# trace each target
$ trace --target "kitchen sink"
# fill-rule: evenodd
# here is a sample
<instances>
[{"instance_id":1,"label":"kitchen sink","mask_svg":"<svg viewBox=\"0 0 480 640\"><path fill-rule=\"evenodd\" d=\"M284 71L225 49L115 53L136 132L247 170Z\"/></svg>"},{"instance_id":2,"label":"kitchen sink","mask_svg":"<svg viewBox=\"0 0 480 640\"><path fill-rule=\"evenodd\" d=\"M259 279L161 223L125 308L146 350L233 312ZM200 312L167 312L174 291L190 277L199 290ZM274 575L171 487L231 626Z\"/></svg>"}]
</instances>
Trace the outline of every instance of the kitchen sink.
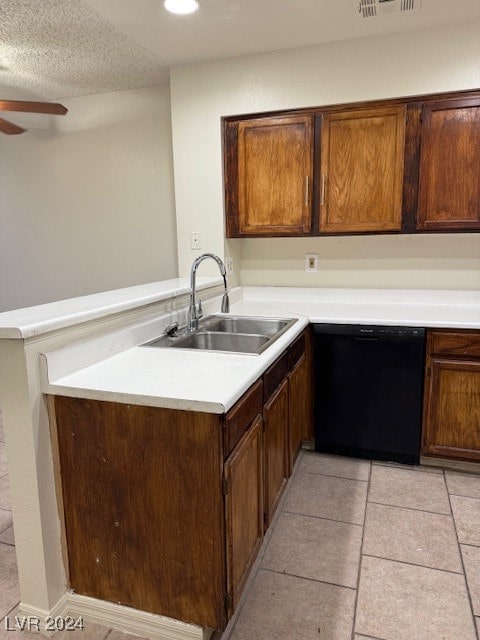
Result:
<instances>
[{"instance_id":1,"label":"kitchen sink","mask_svg":"<svg viewBox=\"0 0 480 640\"><path fill-rule=\"evenodd\" d=\"M140 346L146 347L169 348L212 351L230 353L258 355L264 351L295 323L296 319L271 318L240 316L232 316L212 315L200 321L199 329L189 333L184 330L172 335L164 335Z\"/></svg>"},{"instance_id":2,"label":"kitchen sink","mask_svg":"<svg viewBox=\"0 0 480 640\"><path fill-rule=\"evenodd\" d=\"M276 334L292 324L292 321L288 319L272 319L255 317L223 316L210 316L205 322L203 326L208 331L232 333L251 334L259 334L267 336L272 336Z\"/></svg>"},{"instance_id":3,"label":"kitchen sink","mask_svg":"<svg viewBox=\"0 0 480 640\"><path fill-rule=\"evenodd\" d=\"M197 349L243 353L258 353L262 348L270 339L268 336L258 335L239 334L204 331L199 331L188 335L180 339L171 346L175 348Z\"/></svg>"}]
</instances>

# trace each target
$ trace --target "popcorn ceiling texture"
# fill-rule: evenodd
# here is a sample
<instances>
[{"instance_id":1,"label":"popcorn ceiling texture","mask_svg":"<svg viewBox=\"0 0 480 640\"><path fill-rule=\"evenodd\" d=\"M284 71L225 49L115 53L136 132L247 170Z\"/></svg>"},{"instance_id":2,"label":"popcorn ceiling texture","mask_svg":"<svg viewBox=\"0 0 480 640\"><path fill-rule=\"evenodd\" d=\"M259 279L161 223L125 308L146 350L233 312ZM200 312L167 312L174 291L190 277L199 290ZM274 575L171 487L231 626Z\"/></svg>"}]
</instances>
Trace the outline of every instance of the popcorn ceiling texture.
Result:
<instances>
[{"instance_id":1,"label":"popcorn ceiling texture","mask_svg":"<svg viewBox=\"0 0 480 640\"><path fill-rule=\"evenodd\" d=\"M169 68L160 63L154 54L117 29L83 0L0 0L0 90L2 99L41 99L50 100L168 84L169 80Z\"/></svg>"}]
</instances>

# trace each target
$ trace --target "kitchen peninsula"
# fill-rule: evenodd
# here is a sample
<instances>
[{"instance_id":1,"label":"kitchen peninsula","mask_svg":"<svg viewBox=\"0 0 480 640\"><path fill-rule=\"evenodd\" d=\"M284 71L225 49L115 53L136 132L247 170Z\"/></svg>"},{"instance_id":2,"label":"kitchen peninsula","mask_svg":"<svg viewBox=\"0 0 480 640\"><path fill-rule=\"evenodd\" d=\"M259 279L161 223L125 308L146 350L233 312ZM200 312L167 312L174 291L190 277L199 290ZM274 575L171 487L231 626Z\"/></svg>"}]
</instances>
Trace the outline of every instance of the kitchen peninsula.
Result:
<instances>
[{"instance_id":1,"label":"kitchen peninsula","mask_svg":"<svg viewBox=\"0 0 480 640\"><path fill-rule=\"evenodd\" d=\"M47 306L0 315L1 399L4 415L22 594L22 612L35 614L81 613L99 622L112 624L114 615L120 628L155 637L201 638L209 635L202 624L191 624L69 591L68 569L64 563L65 543L61 527L62 507L56 493L53 461L59 455L50 441L46 396L75 398L90 402L136 407L219 416L226 414L263 377L282 354L289 351L310 322L395 325L474 331L480 330L480 295L474 292L269 288L246 288L233 290L231 312L237 315L295 317L299 320L260 356L186 352L179 350L147 349L139 345L160 335L172 320L185 320L188 286L178 283L164 286L162 295L160 285L148 285L148 296L140 287ZM219 312L221 289L219 279L210 279L201 284L205 313ZM250 429L252 452L258 427L253 416Z\"/></svg>"}]
</instances>

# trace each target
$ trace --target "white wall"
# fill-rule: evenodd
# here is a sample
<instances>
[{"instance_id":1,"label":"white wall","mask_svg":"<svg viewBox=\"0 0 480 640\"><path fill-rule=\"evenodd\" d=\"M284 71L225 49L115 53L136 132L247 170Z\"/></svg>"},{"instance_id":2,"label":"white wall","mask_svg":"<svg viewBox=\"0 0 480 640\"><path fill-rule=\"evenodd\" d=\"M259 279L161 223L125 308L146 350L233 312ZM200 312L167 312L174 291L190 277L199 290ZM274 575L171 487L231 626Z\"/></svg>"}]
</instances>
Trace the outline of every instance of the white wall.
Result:
<instances>
[{"instance_id":1,"label":"white wall","mask_svg":"<svg viewBox=\"0 0 480 640\"><path fill-rule=\"evenodd\" d=\"M180 275L185 275L195 253L189 247L189 231L202 231L204 236L204 248L222 254L224 250L221 137L220 118L229 115L476 88L480 88L480 22L443 28L359 39L303 48L174 67L171 72L173 143ZM480 288L480 235L453 234L448 236L423 236L258 240L244 240L227 243L226 251L241 261L241 284L283 284L311 286L363 286ZM322 257L320 273L316 276L306 275L303 270L304 252L318 252Z\"/></svg>"},{"instance_id":2,"label":"white wall","mask_svg":"<svg viewBox=\"0 0 480 640\"><path fill-rule=\"evenodd\" d=\"M0 135L0 311L127 286L176 277L177 267L171 138L170 92L168 87L96 95L61 101L69 108L69 114L56 120L48 131L32 130L19 136Z\"/></svg>"}]
</instances>

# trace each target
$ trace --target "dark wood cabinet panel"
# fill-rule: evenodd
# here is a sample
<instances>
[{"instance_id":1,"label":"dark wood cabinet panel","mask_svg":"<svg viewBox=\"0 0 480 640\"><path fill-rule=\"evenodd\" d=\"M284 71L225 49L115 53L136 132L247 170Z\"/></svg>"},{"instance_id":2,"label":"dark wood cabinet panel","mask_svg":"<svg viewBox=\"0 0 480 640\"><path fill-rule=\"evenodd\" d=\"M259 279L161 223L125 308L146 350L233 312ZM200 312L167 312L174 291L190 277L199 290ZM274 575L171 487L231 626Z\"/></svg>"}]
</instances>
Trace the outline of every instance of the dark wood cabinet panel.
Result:
<instances>
[{"instance_id":1,"label":"dark wood cabinet panel","mask_svg":"<svg viewBox=\"0 0 480 640\"><path fill-rule=\"evenodd\" d=\"M440 354L444 357L453 356L469 356L475 359L480 359L480 332L469 331L441 330L435 330L430 333L430 354Z\"/></svg>"},{"instance_id":2,"label":"dark wood cabinet panel","mask_svg":"<svg viewBox=\"0 0 480 640\"><path fill-rule=\"evenodd\" d=\"M305 235L311 232L312 173L313 159L313 116L289 116L285 117L251 119L238 122L235 131L229 131L230 150L227 154L226 181L227 233L228 237L284 235Z\"/></svg>"},{"instance_id":3,"label":"dark wood cabinet panel","mask_svg":"<svg viewBox=\"0 0 480 640\"><path fill-rule=\"evenodd\" d=\"M430 365L424 453L441 457L446 457L480 461L480 362L458 361L433 358Z\"/></svg>"},{"instance_id":4,"label":"dark wood cabinet panel","mask_svg":"<svg viewBox=\"0 0 480 640\"><path fill-rule=\"evenodd\" d=\"M320 166L315 168L320 175L320 232L344 233L400 231L402 226L402 197L406 110L405 106L393 106L325 114L323 119Z\"/></svg>"},{"instance_id":5,"label":"dark wood cabinet panel","mask_svg":"<svg viewBox=\"0 0 480 640\"><path fill-rule=\"evenodd\" d=\"M241 438L244 433L246 432L257 415L262 414L263 404L263 380L258 380L242 397L226 415L224 425L225 430L224 449L224 453L225 457L229 455Z\"/></svg>"},{"instance_id":6,"label":"dark wood cabinet panel","mask_svg":"<svg viewBox=\"0 0 480 640\"><path fill-rule=\"evenodd\" d=\"M417 228L421 230L457 230L480 229L480 127L480 98L437 102L423 106L423 114L419 188L419 203L417 217Z\"/></svg>"},{"instance_id":7,"label":"dark wood cabinet panel","mask_svg":"<svg viewBox=\"0 0 480 640\"><path fill-rule=\"evenodd\" d=\"M260 548L263 538L264 525L263 486L263 457L262 434L263 424L262 417L258 416L253 425L245 434L225 464L225 475L226 487L225 492L227 579L230 609L229 615L235 610L251 568Z\"/></svg>"},{"instance_id":8,"label":"dark wood cabinet panel","mask_svg":"<svg viewBox=\"0 0 480 640\"><path fill-rule=\"evenodd\" d=\"M288 453L289 401L288 379L284 379L277 390L265 405L264 410L264 446L265 468L265 526L269 526L289 475Z\"/></svg>"},{"instance_id":9,"label":"dark wood cabinet panel","mask_svg":"<svg viewBox=\"0 0 480 640\"><path fill-rule=\"evenodd\" d=\"M225 599L225 579L222 430L223 416L65 397L56 397L55 401L70 574L70 586L75 592L212 628L223 628L226 622Z\"/></svg>"},{"instance_id":10,"label":"dark wood cabinet panel","mask_svg":"<svg viewBox=\"0 0 480 640\"><path fill-rule=\"evenodd\" d=\"M425 455L466 460L480 461L480 332L432 330L428 332L425 386L425 398L423 451Z\"/></svg>"},{"instance_id":11,"label":"dark wood cabinet panel","mask_svg":"<svg viewBox=\"0 0 480 640\"><path fill-rule=\"evenodd\" d=\"M288 450L289 456L289 468L291 473L294 463L307 432L309 420L311 420L311 413L309 403L310 398L309 389L311 378L309 374L307 355L305 353L288 376L289 384L289 444Z\"/></svg>"},{"instance_id":12,"label":"dark wood cabinet panel","mask_svg":"<svg viewBox=\"0 0 480 640\"><path fill-rule=\"evenodd\" d=\"M223 118L225 204L228 237L294 236L317 235L480 231L480 115L480 90L476 90L316 107L266 114L256 114Z\"/></svg>"},{"instance_id":13,"label":"dark wood cabinet panel","mask_svg":"<svg viewBox=\"0 0 480 640\"><path fill-rule=\"evenodd\" d=\"M277 391L279 386L289 372L289 350L283 353L265 372L263 376L264 388L264 403L267 403L272 394Z\"/></svg>"}]
</instances>

